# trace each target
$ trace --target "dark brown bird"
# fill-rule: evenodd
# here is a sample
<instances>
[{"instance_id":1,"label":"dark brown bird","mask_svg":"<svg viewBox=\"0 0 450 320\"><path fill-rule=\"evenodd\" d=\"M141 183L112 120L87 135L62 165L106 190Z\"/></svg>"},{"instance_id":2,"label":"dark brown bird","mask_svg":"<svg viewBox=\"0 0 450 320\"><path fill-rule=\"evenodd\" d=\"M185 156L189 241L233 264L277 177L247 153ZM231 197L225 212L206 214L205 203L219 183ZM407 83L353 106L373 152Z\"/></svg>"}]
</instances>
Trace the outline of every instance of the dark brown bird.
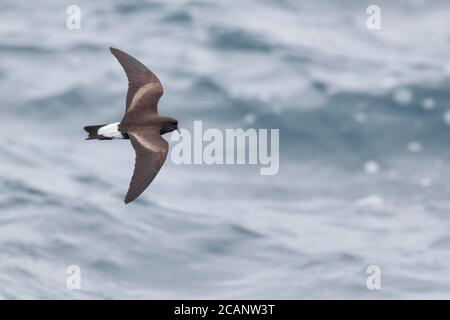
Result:
<instances>
[{"instance_id":1,"label":"dark brown bird","mask_svg":"<svg viewBox=\"0 0 450 320\"><path fill-rule=\"evenodd\" d=\"M129 139L136 153L135 168L124 202L128 204L140 195L154 179L165 161L168 151L168 142L160 136L178 129L178 121L174 118L159 116L157 107L159 99L163 94L163 88L158 78L139 61L121 50L110 48L111 53L115 56L123 68L128 79L128 90L126 100L126 112L120 123L101 125L85 126L84 130L89 134L86 140L96 139L100 140L123 139Z\"/></svg>"}]
</instances>

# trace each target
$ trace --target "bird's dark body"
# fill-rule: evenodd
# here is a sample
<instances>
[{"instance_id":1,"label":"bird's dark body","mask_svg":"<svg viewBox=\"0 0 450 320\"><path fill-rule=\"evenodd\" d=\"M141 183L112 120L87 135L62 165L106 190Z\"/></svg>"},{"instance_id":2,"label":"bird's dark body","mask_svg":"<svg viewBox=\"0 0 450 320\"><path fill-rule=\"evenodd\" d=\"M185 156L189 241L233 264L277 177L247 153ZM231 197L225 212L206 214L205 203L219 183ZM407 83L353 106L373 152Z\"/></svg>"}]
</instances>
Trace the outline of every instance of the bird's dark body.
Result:
<instances>
[{"instance_id":1,"label":"bird's dark body","mask_svg":"<svg viewBox=\"0 0 450 320\"><path fill-rule=\"evenodd\" d=\"M136 116L131 119L127 119L126 123L120 122L118 129L124 136L127 135L127 131L139 128L145 129L147 127L152 128L157 127L160 131L160 136L166 133L170 133L178 128L178 122L176 119L169 117L165 117L157 115L151 114L145 114L140 118L137 113Z\"/></svg>"}]
</instances>

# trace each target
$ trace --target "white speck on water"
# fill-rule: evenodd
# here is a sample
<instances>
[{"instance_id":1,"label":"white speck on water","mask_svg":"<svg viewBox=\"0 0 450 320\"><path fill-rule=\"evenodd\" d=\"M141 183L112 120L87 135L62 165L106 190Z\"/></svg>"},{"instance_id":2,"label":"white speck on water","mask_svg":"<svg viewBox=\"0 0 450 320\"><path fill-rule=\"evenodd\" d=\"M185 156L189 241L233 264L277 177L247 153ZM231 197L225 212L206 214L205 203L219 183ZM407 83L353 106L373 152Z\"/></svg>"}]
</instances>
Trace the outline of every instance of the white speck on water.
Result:
<instances>
[{"instance_id":1,"label":"white speck on water","mask_svg":"<svg viewBox=\"0 0 450 320\"><path fill-rule=\"evenodd\" d=\"M429 187L431 186L433 182L431 178L427 177L423 177L420 182L420 185L425 188Z\"/></svg>"},{"instance_id":2,"label":"white speck on water","mask_svg":"<svg viewBox=\"0 0 450 320\"><path fill-rule=\"evenodd\" d=\"M447 125L450 125L450 110L447 110L444 114L443 118Z\"/></svg>"},{"instance_id":3,"label":"white speck on water","mask_svg":"<svg viewBox=\"0 0 450 320\"><path fill-rule=\"evenodd\" d=\"M396 86L398 82L395 78L391 77L386 77L382 79L381 83L382 87L387 88L385 89L390 89L395 87Z\"/></svg>"},{"instance_id":4,"label":"white speck on water","mask_svg":"<svg viewBox=\"0 0 450 320\"><path fill-rule=\"evenodd\" d=\"M367 115L365 113L361 112L358 112L354 114L353 118L355 122L360 123L365 123L367 120Z\"/></svg>"},{"instance_id":5,"label":"white speck on water","mask_svg":"<svg viewBox=\"0 0 450 320\"><path fill-rule=\"evenodd\" d=\"M450 63L446 63L448 64L444 65L444 71L447 76L450 76Z\"/></svg>"},{"instance_id":6,"label":"white speck on water","mask_svg":"<svg viewBox=\"0 0 450 320\"><path fill-rule=\"evenodd\" d=\"M371 196L364 197L356 200L356 205L362 207L367 207L378 208L384 206L385 202L384 198L382 196L378 195L369 195Z\"/></svg>"},{"instance_id":7,"label":"white speck on water","mask_svg":"<svg viewBox=\"0 0 450 320\"><path fill-rule=\"evenodd\" d=\"M421 152L423 148L421 143L415 141L411 141L407 146L407 150L412 153L417 153Z\"/></svg>"},{"instance_id":8,"label":"white speck on water","mask_svg":"<svg viewBox=\"0 0 450 320\"><path fill-rule=\"evenodd\" d=\"M246 114L243 119L244 123L251 125L249 124L254 124L256 120L256 116L254 114L250 113L248 114Z\"/></svg>"},{"instance_id":9,"label":"white speck on water","mask_svg":"<svg viewBox=\"0 0 450 320\"><path fill-rule=\"evenodd\" d=\"M434 108L435 106L435 100L433 98L427 97L429 98L425 98L422 102L422 105L423 109L428 110L430 110Z\"/></svg>"},{"instance_id":10,"label":"white speck on water","mask_svg":"<svg viewBox=\"0 0 450 320\"><path fill-rule=\"evenodd\" d=\"M372 160L368 160L364 165L364 169L367 174L374 174L378 173L380 168L379 169L379 165L376 161Z\"/></svg>"},{"instance_id":11,"label":"white speck on water","mask_svg":"<svg viewBox=\"0 0 450 320\"><path fill-rule=\"evenodd\" d=\"M401 89L397 89L394 93L394 99L398 104L402 105L406 105L411 103L413 99L413 94L411 90L406 88L399 88Z\"/></svg>"}]
</instances>

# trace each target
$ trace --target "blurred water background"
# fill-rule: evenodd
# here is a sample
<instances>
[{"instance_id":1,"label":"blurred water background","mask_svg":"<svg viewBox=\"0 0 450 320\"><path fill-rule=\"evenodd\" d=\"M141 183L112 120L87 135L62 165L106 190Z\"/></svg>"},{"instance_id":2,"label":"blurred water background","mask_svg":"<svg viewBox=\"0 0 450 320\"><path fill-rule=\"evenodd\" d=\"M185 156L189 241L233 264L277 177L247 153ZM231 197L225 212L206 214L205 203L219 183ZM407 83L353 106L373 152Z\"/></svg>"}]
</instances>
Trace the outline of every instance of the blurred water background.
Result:
<instances>
[{"instance_id":1,"label":"blurred water background","mask_svg":"<svg viewBox=\"0 0 450 320\"><path fill-rule=\"evenodd\" d=\"M0 158L0 298L134 298L145 299L172 298L326 298L450 298L450 59L449 1L376 0L381 9L381 30L368 30L366 9L373 1L232 0L228 1L75 1L0 1L0 107L1 121ZM132 205L122 205L134 164L134 153L128 141L84 141L83 125L120 121L124 110L126 79L123 70L107 49L111 45L134 55L159 76L166 90L159 107L161 113L178 118L183 128L191 128L194 120L202 120L205 127L232 128L280 128L280 172L275 176L260 176L258 166L175 166L169 159L150 188ZM81 30L66 29L67 6L76 4L82 9ZM366 289L366 269L370 264L381 267L381 290ZM68 290L66 269L70 265L80 265L82 290Z\"/></svg>"}]
</instances>

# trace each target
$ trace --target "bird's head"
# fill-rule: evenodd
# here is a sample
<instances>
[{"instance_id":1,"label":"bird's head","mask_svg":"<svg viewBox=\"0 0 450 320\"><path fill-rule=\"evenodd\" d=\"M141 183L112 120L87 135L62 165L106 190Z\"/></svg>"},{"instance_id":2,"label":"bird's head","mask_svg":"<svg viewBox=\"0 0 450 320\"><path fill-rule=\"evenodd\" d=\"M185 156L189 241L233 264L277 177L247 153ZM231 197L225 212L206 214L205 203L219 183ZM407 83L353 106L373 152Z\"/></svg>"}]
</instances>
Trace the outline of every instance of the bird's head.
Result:
<instances>
[{"instance_id":1,"label":"bird's head","mask_svg":"<svg viewBox=\"0 0 450 320\"><path fill-rule=\"evenodd\" d=\"M178 127L178 120L175 119L170 117L161 117L162 119L161 134L169 133L176 130L179 132L180 132L179 128Z\"/></svg>"}]
</instances>

